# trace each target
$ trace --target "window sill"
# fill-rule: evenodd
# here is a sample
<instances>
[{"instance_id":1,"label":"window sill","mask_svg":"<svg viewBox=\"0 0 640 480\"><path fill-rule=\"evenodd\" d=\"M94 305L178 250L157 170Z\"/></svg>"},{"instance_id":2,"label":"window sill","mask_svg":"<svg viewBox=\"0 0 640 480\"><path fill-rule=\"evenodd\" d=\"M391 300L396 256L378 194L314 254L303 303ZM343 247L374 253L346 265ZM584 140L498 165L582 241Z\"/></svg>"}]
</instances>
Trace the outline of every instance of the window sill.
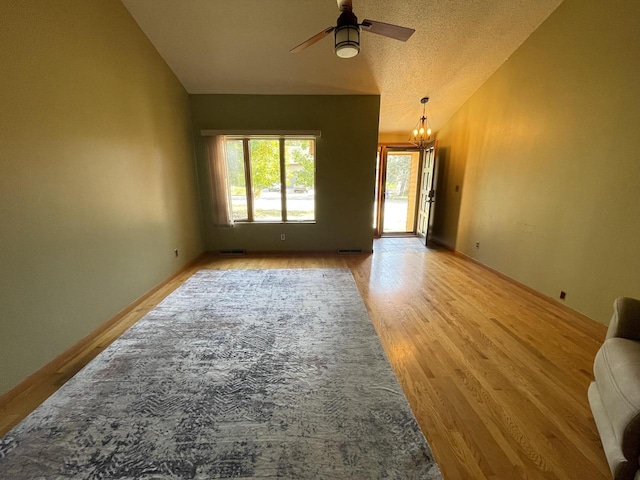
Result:
<instances>
[{"instance_id":1,"label":"window sill","mask_svg":"<svg viewBox=\"0 0 640 480\"><path fill-rule=\"evenodd\" d=\"M312 220L306 221L295 221L291 220L287 221L250 221L236 220L233 224L250 225L265 225L284 224L291 225L303 224L305 225L314 224L318 223L315 220L311 221Z\"/></svg>"}]
</instances>

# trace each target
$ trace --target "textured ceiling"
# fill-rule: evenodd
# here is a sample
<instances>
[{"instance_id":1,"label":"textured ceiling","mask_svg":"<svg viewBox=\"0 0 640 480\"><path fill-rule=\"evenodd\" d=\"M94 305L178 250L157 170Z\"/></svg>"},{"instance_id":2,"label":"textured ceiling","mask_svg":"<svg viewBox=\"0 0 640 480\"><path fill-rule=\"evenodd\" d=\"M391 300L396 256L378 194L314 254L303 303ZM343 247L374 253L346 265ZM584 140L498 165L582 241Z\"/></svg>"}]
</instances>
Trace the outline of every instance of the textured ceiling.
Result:
<instances>
[{"instance_id":1,"label":"textured ceiling","mask_svg":"<svg viewBox=\"0 0 640 480\"><path fill-rule=\"evenodd\" d=\"M328 26L333 26L339 13L335 0L123 0L124 4L183 84L189 93L278 94L355 94L372 93L381 95L380 132L384 134L400 133L405 136L414 126L421 112L420 97L431 96L427 111L431 125L437 130L549 15L562 0L408 0L397 2L385 0L353 0L353 10L360 21L366 18L413 28L417 31L406 43L363 32L361 42L361 53L353 59L340 59L333 52L332 34L301 53L289 54L290 49Z\"/></svg>"}]
</instances>

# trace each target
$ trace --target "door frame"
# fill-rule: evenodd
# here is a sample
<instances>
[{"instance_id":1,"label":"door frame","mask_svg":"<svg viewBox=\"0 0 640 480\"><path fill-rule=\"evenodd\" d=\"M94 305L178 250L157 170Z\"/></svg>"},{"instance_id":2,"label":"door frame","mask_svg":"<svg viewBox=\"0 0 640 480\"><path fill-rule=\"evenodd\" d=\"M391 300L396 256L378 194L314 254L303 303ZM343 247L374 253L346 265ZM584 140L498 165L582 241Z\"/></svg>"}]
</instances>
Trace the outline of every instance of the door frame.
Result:
<instances>
[{"instance_id":1,"label":"door frame","mask_svg":"<svg viewBox=\"0 0 640 480\"><path fill-rule=\"evenodd\" d=\"M423 164L424 151L411 143L382 143L378 145L379 160L378 169L379 169L377 189L377 210L374 214L376 215L376 226L374 230L374 237L378 238L389 235L396 236L416 236L417 217L419 202L415 201L414 223L412 232L385 234L383 233L385 196L384 193L386 182L387 155L389 152L404 151L419 152L418 171L419 172L417 190L419 191L421 184L421 175Z\"/></svg>"}]
</instances>

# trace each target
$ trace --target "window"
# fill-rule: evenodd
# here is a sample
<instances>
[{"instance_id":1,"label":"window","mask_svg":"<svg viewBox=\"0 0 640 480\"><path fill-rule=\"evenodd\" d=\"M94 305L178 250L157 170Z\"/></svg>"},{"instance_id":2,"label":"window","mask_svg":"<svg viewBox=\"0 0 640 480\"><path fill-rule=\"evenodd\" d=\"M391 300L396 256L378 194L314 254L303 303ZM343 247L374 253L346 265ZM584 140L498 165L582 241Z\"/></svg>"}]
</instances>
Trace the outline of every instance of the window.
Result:
<instances>
[{"instance_id":1,"label":"window","mask_svg":"<svg viewBox=\"0 0 640 480\"><path fill-rule=\"evenodd\" d=\"M231 201L232 217L234 221L257 222L308 222L315 221L315 139L306 137L226 137L225 142Z\"/></svg>"}]
</instances>

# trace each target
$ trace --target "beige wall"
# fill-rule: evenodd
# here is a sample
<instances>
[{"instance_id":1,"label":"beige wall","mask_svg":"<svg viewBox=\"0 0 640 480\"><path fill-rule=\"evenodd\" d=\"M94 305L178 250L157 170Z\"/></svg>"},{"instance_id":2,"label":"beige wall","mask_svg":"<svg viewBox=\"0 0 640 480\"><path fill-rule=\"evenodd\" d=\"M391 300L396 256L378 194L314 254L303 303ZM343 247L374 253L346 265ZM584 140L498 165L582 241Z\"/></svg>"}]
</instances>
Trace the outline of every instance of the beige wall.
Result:
<instances>
[{"instance_id":1,"label":"beige wall","mask_svg":"<svg viewBox=\"0 0 640 480\"><path fill-rule=\"evenodd\" d=\"M380 144L401 145L410 145L409 140L410 134L413 128L408 126L406 134L391 134L387 133L379 132L378 141Z\"/></svg>"},{"instance_id":2,"label":"beige wall","mask_svg":"<svg viewBox=\"0 0 640 480\"><path fill-rule=\"evenodd\" d=\"M4 392L78 341L149 289L166 278L202 251L197 210L198 205L187 93L118 0L39 1L1 2L0 7L0 240L0 393ZM181 255L175 259L173 249L178 248Z\"/></svg>"},{"instance_id":3,"label":"beige wall","mask_svg":"<svg viewBox=\"0 0 640 480\"><path fill-rule=\"evenodd\" d=\"M636 1L614 2L566 0L471 98L438 133L441 165L445 174L439 198L436 236L444 243L459 250L555 299L561 290L567 291L566 304L602 322L608 322L614 297L622 295L640 297L640 67L640 10ZM455 184L463 188L455 193Z\"/></svg>"},{"instance_id":4,"label":"beige wall","mask_svg":"<svg viewBox=\"0 0 640 480\"><path fill-rule=\"evenodd\" d=\"M340 249L360 249L371 252L373 235L373 210L379 103L379 97L370 95L348 96L190 95L200 182L203 203L202 207L207 249L214 251L229 249L244 249L248 251L334 251ZM212 224L205 140L199 133L204 129L288 130L321 130L322 134L316 145L316 224L237 224L232 228L217 228ZM284 242L279 239L282 232L287 236Z\"/></svg>"}]
</instances>

